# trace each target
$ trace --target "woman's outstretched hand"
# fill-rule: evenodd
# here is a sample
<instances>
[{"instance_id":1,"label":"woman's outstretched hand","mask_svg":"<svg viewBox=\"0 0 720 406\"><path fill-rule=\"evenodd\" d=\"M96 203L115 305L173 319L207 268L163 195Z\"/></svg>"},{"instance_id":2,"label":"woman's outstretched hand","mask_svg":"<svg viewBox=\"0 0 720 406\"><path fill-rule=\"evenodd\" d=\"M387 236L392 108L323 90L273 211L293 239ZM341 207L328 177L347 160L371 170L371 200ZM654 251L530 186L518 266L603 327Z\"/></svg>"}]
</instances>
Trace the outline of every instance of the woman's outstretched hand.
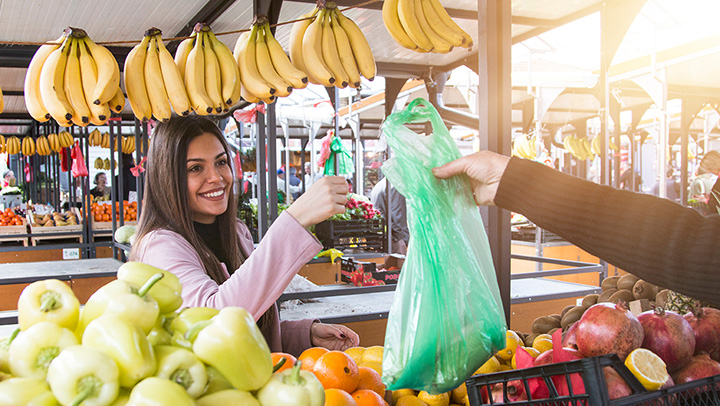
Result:
<instances>
[{"instance_id":1,"label":"woman's outstretched hand","mask_svg":"<svg viewBox=\"0 0 720 406\"><path fill-rule=\"evenodd\" d=\"M437 178L446 179L459 174L466 174L470 179L476 204L481 205L494 205L494 201L498 188L499 183L506 168L510 158L490 151L480 151L448 163L440 167L433 168L433 173Z\"/></svg>"},{"instance_id":2,"label":"woman's outstretched hand","mask_svg":"<svg viewBox=\"0 0 720 406\"><path fill-rule=\"evenodd\" d=\"M292 204L286 211L290 214L304 227L308 227L321 222L329 218L335 214L344 213L347 200L348 186L345 178L338 176L326 176L316 182L303 194L296 200Z\"/></svg>"},{"instance_id":3,"label":"woman's outstretched hand","mask_svg":"<svg viewBox=\"0 0 720 406\"><path fill-rule=\"evenodd\" d=\"M316 347L323 347L332 350L344 351L348 348L354 347L359 345L359 337L354 331L343 325L335 324L313 323L310 331L311 333L311 344Z\"/></svg>"}]
</instances>

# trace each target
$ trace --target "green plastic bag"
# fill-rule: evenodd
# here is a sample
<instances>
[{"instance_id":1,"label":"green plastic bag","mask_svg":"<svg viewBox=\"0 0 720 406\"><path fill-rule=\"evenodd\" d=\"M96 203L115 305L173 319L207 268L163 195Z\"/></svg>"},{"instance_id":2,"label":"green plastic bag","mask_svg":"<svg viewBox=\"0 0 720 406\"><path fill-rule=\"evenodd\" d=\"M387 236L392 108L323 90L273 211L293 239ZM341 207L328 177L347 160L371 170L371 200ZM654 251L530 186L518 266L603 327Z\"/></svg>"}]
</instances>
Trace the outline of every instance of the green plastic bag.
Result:
<instances>
[{"instance_id":1,"label":"green plastic bag","mask_svg":"<svg viewBox=\"0 0 720 406\"><path fill-rule=\"evenodd\" d=\"M382 166L382 172L407 201L407 217L410 234L408 250L390 312L386 330L382 378L390 390L405 388L428 391L433 394L446 392L459 386L496 352L505 347L506 325L489 245L480 214L474 202L468 177L457 177L439 181L430 170L462 156L437 112L425 99L414 99L407 108L388 117L383 126L383 132L395 155ZM432 125L433 135L419 135L407 128L404 124L429 121Z\"/></svg>"}]
</instances>

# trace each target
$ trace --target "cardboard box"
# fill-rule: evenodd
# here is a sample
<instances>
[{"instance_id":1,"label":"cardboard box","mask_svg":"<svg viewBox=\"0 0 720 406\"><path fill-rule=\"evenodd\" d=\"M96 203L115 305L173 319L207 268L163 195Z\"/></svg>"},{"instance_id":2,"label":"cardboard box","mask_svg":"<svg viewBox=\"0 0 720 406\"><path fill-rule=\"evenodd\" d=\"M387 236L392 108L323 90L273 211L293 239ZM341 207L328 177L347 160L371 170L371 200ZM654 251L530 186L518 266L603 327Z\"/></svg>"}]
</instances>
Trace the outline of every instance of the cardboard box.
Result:
<instances>
[{"instance_id":1,"label":"cardboard box","mask_svg":"<svg viewBox=\"0 0 720 406\"><path fill-rule=\"evenodd\" d=\"M351 283L357 286L373 286L385 284L397 284L404 260L404 256L394 255L386 255L384 264L378 264L371 262L357 261L351 257L345 257L341 258L341 282Z\"/></svg>"}]
</instances>

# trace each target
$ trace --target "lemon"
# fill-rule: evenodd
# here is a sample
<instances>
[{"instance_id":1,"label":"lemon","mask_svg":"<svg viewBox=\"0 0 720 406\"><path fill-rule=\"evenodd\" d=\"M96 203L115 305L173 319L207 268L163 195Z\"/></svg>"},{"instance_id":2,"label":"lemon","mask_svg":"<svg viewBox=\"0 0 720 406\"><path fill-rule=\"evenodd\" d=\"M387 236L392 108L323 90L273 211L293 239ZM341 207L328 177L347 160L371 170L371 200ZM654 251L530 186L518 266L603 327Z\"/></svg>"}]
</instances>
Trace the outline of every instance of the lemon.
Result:
<instances>
[{"instance_id":1,"label":"lemon","mask_svg":"<svg viewBox=\"0 0 720 406\"><path fill-rule=\"evenodd\" d=\"M498 372L501 364L497 358L492 355L479 369L474 372L474 375L491 373Z\"/></svg>"},{"instance_id":2,"label":"lemon","mask_svg":"<svg viewBox=\"0 0 720 406\"><path fill-rule=\"evenodd\" d=\"M501 372L513 370L512 366L507 365L505 364L501 364L498 370L498 372Z\"/></svg>"},{"instance_id":3,"label":"lemon","mask_svg":"<svg viewBox=\"0 0 720 406\"><path fill-rule=\"evenodd\" d=\"M450 395L451 399L452 402L456 404L461 404L465 401L463 400L467 395L467 388L465 382L458 387L452 390Z\"/></svg>"},{"instance_id":4,"label":"lemon","mask_svg":"<svg viewBox=\"0 0 720 406\"><path fill-rule=\"evenodd\" d=\"M469 396L466 396L464 399L463 405L466 406L470 406Z\"/></svg>"},{"instance_id":5,"label":"lemon","mask_svg":"<svg viewBox=\"0 0 720 406\"><path fill-rule=\"evenodd\" d=\"M536 358L540 355L540 351L534 348L530 347L522 347L532 358ZM513 355L511 362L511 365L513 369L517 369L516 359L517 353Z\"/></svg>"},{"instance_id":6,"label":"lemon","mask_svg":"<svg viewBox=\"0 0 720 406\"><path fill-rule=\"evenodd\" d=\"M396 404L399 398L406 396L410 396L415 397L415 391L412 389L400 389L396 390L392 390L392 404Z\"/></svg>"},{"instance_id":7,"label":"lemon","mask_svg":"<svg viewBox=\"0 0 720 406\"><path fill-rule=\"evenodd\" d=\"M365 350L365 347L353 347L346 349L344 352L352 358L356 363L356 364L360 364L362 361L362 356Z\"/></svg>"},{"instance_id":8,"label":"lemon","mask_svg":"<svg viewBox=\"0 0 720 406\"><path fill-rule=\"evenodd\" d=\"M417 398L425 402L429 406L449 406L450 394L447 392L435 395L432 395L425 391L420 391L417 396Z\"/></svg>"},{"instance_id":9,"label":"lemon","mask_svg":"<svg viewBox=\"0 0 720 406\"><path fill-rule=\"evenodd\" d=\"M648 391L652 391L660 389L667 380L669 376L665 364L661 358L648 349L639 348L632 351L625 360L625 364L633 374Z\"/></svg>"},{"instance_id":10,"label":"lemon","mask_svg":"<svg viewBox=\"0 0 720 406\"><path fill-rule=\"evenodd\" d=\"M382 364L377 362L362 362L357 365L359 366L363 366L368 367L374 370L380 375L382 376Z\"/></svg>"},{"instance_id":11,"label":"lemon","mask_svg":"<svg viewBox=\"0 0 720 406\"><path fill-rule=\"evenodd\" d=\"M382 364L383 358L383 354L384 348L381 346L372 346L370 347L366 347L364 351L361 356L362 362L376 362Z\"/></svg>"},{"instance_id":12,"label":"lemon","mask_svg":"<svg viewBox=\"0 0 720 406\"><path fill-rule=\"evenodd\" d=\"M411 396L407 395L409 396L404 396L399 398L394 404L396 406L429 406L428 404L417 397L415 396Z\"/></svg>"},{"instance_id":13,"label":"lemon","mask_svg":"<svg viewBox=\"0 0 720 406\"><path fill-rule=\"evenodd\" d=\"M510 361L512 358L518 346L522 346L522 341L519 336L515 332L511 330L507 330L506 335L506 347L496 353L496 355L500 360L505 361Z\"/></svg>"},{"instance_id":14,"label":"lemon","mask_svg":"<svg viewBox=\"0 0 720 406\"><path fill-rule=\"evenodd\" d=\"M543 334L538 336L533 340L532 347L542 353L546 351L551 350L553 346L552 342L552 338L547 334Z\"/></svg>"}]
</instances>

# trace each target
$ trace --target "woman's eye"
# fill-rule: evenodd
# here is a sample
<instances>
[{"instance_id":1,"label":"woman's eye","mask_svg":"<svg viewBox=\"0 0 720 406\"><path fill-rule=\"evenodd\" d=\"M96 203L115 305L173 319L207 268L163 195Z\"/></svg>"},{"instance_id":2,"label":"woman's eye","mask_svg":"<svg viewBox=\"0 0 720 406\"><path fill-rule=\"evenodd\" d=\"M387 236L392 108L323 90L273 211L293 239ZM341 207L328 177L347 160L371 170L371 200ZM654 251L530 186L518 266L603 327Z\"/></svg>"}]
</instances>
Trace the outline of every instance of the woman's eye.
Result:
<instances>
[{"instance_id":1,"label":"woman's eye","mask_svg":"<svg viewBox=\"0 0 720 406\"><path fill-rule=\"evenodd\" d=\"M228 161L226 159L222 159L217 162L217 165L224 166L228 164Z\"/></svg>"},{"instance_id":2,"label":"woman's eye","mask_svg":"<svg viewBox=\"0 0 720 406\"><path fill-rule=\"evenodd\" d=\"M197 172L201 170L201 166L197 165L193 165L195 166L191 166L188 170L190 172Z\"/></svg>"}]
</instances>

